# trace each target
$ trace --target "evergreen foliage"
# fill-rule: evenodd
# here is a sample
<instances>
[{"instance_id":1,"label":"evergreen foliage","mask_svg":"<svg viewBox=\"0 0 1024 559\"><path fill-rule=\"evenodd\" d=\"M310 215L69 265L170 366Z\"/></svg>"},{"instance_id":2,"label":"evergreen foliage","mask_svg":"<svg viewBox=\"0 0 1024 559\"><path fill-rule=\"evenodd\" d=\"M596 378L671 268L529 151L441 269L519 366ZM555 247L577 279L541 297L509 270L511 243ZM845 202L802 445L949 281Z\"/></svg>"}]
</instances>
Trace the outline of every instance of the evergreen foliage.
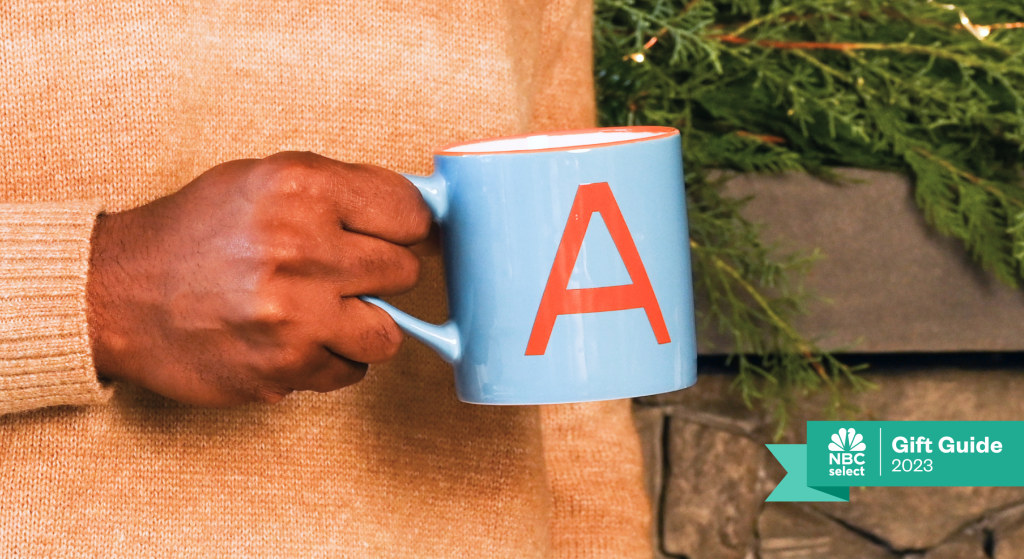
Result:
<instances>
[{"instance_id":1,"label":"evergreen foliage","mask_svg":"<svg viewBox=\"0 0 1024 559\"><path fill-rule=\"evenodd\" d=\"M805 259L782 257L759 240L756 228L740 216L741 201L727 200L706 173L710 169L761 172L802 171L833 178L836 167L851 166L905 172L914 179L916 201L933 227L960 240L982 266L1012 286L1024 279L1024 186L1021 173L1024 127L1024 3L1001 0L959 0L955 5L925 0L596 0L595 43L599 107L603 125L644 124L675 126L682 131L697 285L711 305L705 319L735 338L740 374L737 381L745 398L763 398L784 419L785 402L824 385L834 396L841 381L860 382L849 367L796 332L789 323L799 310L799 273Z\"/></svg>"}]
</instances>

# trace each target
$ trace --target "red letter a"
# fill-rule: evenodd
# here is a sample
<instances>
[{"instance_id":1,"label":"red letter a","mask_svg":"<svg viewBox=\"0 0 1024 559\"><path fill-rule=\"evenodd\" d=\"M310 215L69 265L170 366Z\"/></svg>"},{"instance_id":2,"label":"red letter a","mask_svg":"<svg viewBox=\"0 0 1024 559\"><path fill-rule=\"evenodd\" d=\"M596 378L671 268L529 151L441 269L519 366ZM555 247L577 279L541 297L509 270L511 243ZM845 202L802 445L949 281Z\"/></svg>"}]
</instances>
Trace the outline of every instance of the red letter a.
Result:
<instances>
[{"instance_id":1,"label":"red letter a","mask_svg":"<svg viewBox=\"0 0 1024 559\"><path fill-rule=\"evenodd\" d=\"M526 355L541 355L545 353L556 319L558 315L598 312L643 308L652 327L656 341L660 344L668 343L670 339L662 313L645 268L608 182L579 185L554 261L541 301L526 349ZM633 283L628 285L577 289L566 289L592 216L595 212L601 215Z\"/></svg>"}]
</instances>

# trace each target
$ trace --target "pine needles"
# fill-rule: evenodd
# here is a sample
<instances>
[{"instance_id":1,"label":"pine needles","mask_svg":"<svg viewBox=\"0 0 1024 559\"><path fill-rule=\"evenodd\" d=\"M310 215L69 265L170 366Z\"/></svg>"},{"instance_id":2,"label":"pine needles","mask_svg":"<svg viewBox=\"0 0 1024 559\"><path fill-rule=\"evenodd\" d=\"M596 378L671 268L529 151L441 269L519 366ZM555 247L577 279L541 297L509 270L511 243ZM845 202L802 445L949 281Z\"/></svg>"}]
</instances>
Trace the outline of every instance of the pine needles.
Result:
<instances>
[{"instance_id":1,"label":"pine needles","mask_svg":"<svg viewBox=\"0 0 1024 559\"><path fill-rule=\"evenodd\" d=\"M1013 286L1024 280L1024 188L1021 165L1024 148L1024 23L1024 4L991 0L963 0L954 5L926 0L597 0L595 35L599 105L604 125L653 124L673 126L682 130L697 284L711 304L706 318L733 337L740 369L738 384L745 399L763 398L783 417L777 405L816 388L827 387L834 396L842 381L858 382L851 369L795 331L789 324L799 310L799 274L803 259L782 258L760 242L756 229L739 215L740 202L724 199L706 173L711 169L759 172L802 171L829 177L834 167L850 166L905 172L914 178L915 199L929 221L939 232L959 239L982 267Z\"/></svg>"}]
</instances>

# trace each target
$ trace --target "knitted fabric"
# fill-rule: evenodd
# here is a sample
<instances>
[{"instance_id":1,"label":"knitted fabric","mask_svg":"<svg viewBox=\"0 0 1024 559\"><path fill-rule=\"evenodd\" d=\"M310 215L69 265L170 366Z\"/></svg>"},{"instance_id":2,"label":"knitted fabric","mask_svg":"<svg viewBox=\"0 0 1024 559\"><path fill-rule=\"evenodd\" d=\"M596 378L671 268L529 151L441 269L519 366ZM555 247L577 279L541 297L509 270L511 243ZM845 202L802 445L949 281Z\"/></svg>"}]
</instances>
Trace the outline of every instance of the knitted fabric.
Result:
<instances>
[{"instance_id":1,"label":"knitted fabric","mask_svg":"<svg viewBox=\"0 0 1024 559\"><path fill-rule=\"evenodd\" d=\"M0 7L0 240L0 439L0 557L650 557L648 507L643 493L639 448L626 401L538 408L473 406L456 401L451 370L420 344L407 341L397 359L372 369L364 381L332 394L296 393L279 404L206 409L181 405L132 386L100 383L92 365L84 301L91 229L97 212L130 208L168 194L218 162L297 149L406 172L429 173L431 147L479 137L591 125L594 117L590 54L590 8L588 0L453 2L390 0L89 2L9 0ZM418 289L393 301L411 312L437 322L445 317L441 264L428 256Z\"/></svg>"}]
</instances>

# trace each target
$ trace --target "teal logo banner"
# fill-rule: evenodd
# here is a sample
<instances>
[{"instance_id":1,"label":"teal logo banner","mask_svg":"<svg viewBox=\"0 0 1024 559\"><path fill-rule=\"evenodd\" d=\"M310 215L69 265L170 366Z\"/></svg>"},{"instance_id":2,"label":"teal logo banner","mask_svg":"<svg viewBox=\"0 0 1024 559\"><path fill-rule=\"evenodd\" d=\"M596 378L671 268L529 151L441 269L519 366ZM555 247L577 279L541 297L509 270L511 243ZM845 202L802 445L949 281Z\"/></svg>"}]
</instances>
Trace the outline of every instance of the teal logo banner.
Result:
<instances>
[{"instance_id":1,"label":"teal logo banner","mask_svg":"<svg viewBox=\"0 0 1024 559\"><path fill-rule=\"evenodd\" d=\"M1024 486L1024 422L1012 421L809 421L807 425L807 444L768 444L768 448L788 473L766 500L813 502L849 500L849 487Z\"/></svg>"}]
</instances>

